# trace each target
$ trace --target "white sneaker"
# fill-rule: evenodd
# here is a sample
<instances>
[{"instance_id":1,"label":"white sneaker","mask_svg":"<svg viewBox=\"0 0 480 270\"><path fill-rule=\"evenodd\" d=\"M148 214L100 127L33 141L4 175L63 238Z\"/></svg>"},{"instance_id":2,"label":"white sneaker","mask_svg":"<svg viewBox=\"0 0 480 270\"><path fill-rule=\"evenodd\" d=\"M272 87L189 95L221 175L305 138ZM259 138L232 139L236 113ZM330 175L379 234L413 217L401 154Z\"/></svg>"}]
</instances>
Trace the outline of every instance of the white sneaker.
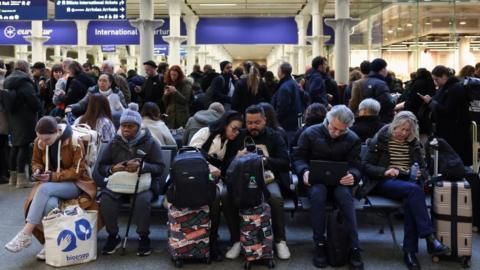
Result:
<instances>
[{"instance_id":1,"label":"white sneaker","mask_svg":"<svg viewBox=\"0 0 480 270\"><path fill-rule=\"evenodd\" d=\"M43 247L40 252L36 255L36 257L38 260L45 261L46 259L45 247Z\"/></svg>"},{"instance_id":2,"label":"white sneaker","mask_svg":"<svg viewBox=\"0 0 480 270\"><path fill-rule=\"evenodd\" d=\"M227 252L225 255L225 257L232 260L238 258L240 254L241 250L241 244L240 242L236 242Z\"/></svg>"},{"instance_id":3,"label":"white sneaker","mask_svg":"<svg viewBox=\"0 0 480 270\"><path fill-rule=\"evenodd\" d=\"M286 241L280 241L280 242L276 244L277 255L279 259L286 260L290 259L291 254L290 253L288 246L287 247Z\"/></svg>"},{"instance_id":4,"label":"white sneaker","mask_svg":"<svg viewBox=\"0 0 480 270\"><path fill-rule=\"evenodd\" d=\"M20 231L12 240L5 245L5 249L11 252L15 253L21 251L21 250L30 246L32 242L32 237L31 235L27 235L22 231Z\"/></svg>"}]
</instances>

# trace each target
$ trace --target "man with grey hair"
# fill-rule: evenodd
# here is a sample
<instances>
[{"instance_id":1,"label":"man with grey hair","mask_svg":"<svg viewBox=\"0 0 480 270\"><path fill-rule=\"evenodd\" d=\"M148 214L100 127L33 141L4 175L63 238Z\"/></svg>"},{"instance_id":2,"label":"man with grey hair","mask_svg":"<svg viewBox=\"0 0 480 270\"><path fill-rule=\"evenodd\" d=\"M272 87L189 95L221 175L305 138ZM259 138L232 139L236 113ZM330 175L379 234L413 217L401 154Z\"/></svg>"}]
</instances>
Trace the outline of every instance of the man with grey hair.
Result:
<instances>
[{"instance_id":1,"label":"man with grey hair","mask_svg":"<svg viewBox=\"0 0 480 270\"><path fill-rule=\"evenodd\" d=\"M277 74L280 80L277 92L274 95L272 99L272 105L275 109L280 126L286 131L288 139L288 144L292 141L298 128L299 128L298 119L303 114L304 110L301 97L300 88L297 82L293 78L291 74L292 72L292 67L289 63L285 62L279 66Z\"/></svg>"},{"instance_id":2,"label":"man with grey hair","mask_svg":"<svg viewBox=\"0 0 480 270\"><path fill-rule=\"evenodd\" d=\"M368 139L373 137L384 125L380 120L378 115L381 109L380 103L374 99L368 98L362 101L359 105L359 116L355 120L355 122L351 129L353 131L359 136L362 142L364 142Z\"/></svg>"},{"instance_id":3,"label":"man with grey hair","mask_svg":"<svg viewBox=\"0 0 480 270\"><path fill-rule=\"evenodd\" d=\"M104 60L106 61L102 62L101 68L101 72L104 73L112 75L114 77L114 81L112 85L112 89L116 87L122 92L125 98L125 100L127 104L131 102L131 93L126 78L114 72L115 67L115 63L113 61L109 60Z\"/></svg>"},{"instance_id":4,"label":"man with grey hair","mask_svg":"<svg viewBox=\"0 0 480 270\"><path fill-rule=\"evenodd\" d=\"M327 267L325 230L327 191L333 193L336 204L342 212L349 232L349 241L350 245L349 256L350 269L363 270L363 263L360 253L355 210L352 189L361 179L361 165L360 154L361 142L357 135L348 128L354 123L354 114L344 105L336 105L328 113L323 124L311 126L304 131L300 137L298 147L294 152L293 163L297 175L303 179L303 184L307 187L311 204L310 213L313 230L313 237L315 244L315 254L313 258L313 264L319 268ZM318 160L348 163L348 172L338 182L337 186L326 186L321 179L311 179L310 174L310 160Z\"/></svg>"}]
</instances>

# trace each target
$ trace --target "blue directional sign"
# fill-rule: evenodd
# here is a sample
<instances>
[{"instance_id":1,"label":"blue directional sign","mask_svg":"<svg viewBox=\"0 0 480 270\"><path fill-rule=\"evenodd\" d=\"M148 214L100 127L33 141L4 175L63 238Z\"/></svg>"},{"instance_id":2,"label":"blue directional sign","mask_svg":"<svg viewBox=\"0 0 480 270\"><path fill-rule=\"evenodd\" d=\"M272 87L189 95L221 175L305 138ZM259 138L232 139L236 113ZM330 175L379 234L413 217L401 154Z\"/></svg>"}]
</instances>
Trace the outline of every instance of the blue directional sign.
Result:
<instances>
[{"instance_id":1,"label":"blue directional sign","mask_svg":"<svg viewBox=\"0 0 480 270\"><path fill-rule=\"evenodd\" d=\"M48 11L47 0L28 0L30 1L10 0L6 1L4 0L0 0L0 20L6 20L10 21L17 20L46 20L48 17Z\"/></svg>"},{"instance_id":2,"label":"blue directional sign","mask_svg":"<svg viewBox=\"0 0 480 270\"><path fill-rule=\"evenodd\" d=\"M107 53L115 53L116 51L116 46L114 45L102 45L101 48L102 52Z\"/></svg>"},{"instance_id":3,"label":"blue directional sign","mask_svg":"<svg viewBox=\"0 0 480 270\"><path fill-rule=\"evenodd\" d=\"M69 20L73 19L80 20L126 20L126 0L55 0L55 18L62 20Z\"/></svg>"}]
</instances>

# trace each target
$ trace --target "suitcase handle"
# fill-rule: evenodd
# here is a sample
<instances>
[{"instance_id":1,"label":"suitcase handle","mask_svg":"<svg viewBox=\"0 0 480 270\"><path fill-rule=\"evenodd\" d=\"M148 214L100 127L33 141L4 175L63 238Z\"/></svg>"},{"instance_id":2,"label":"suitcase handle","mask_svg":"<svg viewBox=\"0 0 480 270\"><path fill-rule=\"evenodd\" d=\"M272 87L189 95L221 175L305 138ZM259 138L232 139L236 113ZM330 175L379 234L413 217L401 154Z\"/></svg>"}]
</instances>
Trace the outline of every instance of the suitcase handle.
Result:
<instances>
[{"instance_id":1,"label":"suitcase handle","mask_svg":"<svg viewBox=\"0 0 480 270\"><path fill-rule=\"evenodd\" d=\"M199 152L201 151L197 148L190 146L183 146L185 147L181 147L178 151L179 154L182 153L191 151L189 152Z\"/></svg>"}]
</instances>

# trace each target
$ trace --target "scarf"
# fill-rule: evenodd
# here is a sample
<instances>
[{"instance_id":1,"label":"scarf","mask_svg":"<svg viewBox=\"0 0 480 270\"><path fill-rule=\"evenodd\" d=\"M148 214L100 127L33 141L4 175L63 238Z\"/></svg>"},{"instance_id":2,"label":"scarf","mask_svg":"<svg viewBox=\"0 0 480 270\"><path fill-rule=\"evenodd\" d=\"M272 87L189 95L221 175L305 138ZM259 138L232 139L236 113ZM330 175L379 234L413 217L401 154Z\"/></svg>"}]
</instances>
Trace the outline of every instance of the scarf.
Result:
<instances>
[{"instance_id":1,"label":"scarf","mask_svg":"<svg viewBox=\"0 0 480 270\"><path fill-rule=\"evenodd\" d=\"M129 141L120 134L121 137L123 141L124 142L129 146L127 147L132 147L136 145L144 137L146 133L145 129L140 129L137 133L135 137Z\"/></svg>"},{"instance_id":2,"label":"scarf","mask_svg":"<svg viewBox=\"0 0 480 270\"><path fill-rule=\"evenodd\" d=\"M103 91L99 89L99 93L100 93L105 96L107 97L110 96L111 92L112 94L112 90L111 88L106 91Z\"/></svg>"}]
</instances>

